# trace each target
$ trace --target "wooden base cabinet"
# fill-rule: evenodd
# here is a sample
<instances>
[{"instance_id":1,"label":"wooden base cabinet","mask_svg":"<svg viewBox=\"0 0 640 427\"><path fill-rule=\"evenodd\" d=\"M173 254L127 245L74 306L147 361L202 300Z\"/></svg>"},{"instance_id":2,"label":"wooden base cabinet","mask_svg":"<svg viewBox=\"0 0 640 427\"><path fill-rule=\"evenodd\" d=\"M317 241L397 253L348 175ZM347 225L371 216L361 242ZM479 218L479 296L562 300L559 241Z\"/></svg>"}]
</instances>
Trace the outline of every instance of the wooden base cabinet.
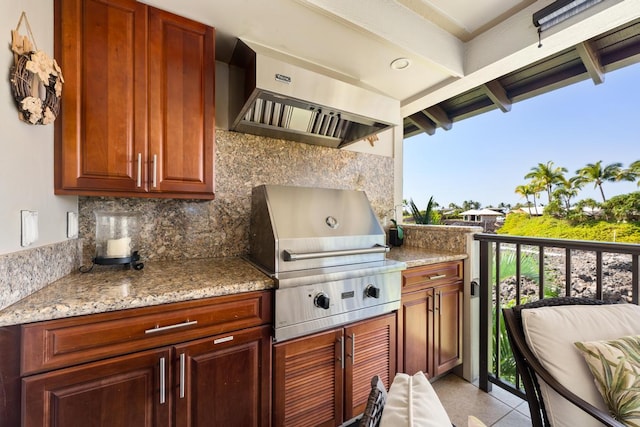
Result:
<instances>
[{"instance_id":1,"label":"wooden base cabinet","mask_svg":"<svg viewBox=\"0 0 640 427\"><path fill-rule=\"evenodd\" d=\"M402 371L412 375L421 370L431 379L443 374L462 363L462 298L463 294L462 261L457 261L410 268L403 272L403 287L399 317L399 334L402 339L398 350Z\"/></svg>"},{"instance_id":2,"label":"wooden base cabinet","mask_svg":"<svg viewBox=\"0 0 640 427\"><path fill-rule=\"evenodd\" d=\"M378 374L388 388L396 373L396 312L386 315L356 323L351 325L274 345L273 393L275 426L338 426L363 412L369 394L371 377Z\"/></svg>"},{"instance_id":3,"label":"wooden base cabinet","mask_svg":"<svg viewBox=\"0 0 640 427\"><path fill-rule=\"evenodd\" d=\"M253 427L268 425L270 398L271 326L263 326L228 335L204 339L176 346L177 388L174 393L176 405L176 426L242 426Z\"/></svg>"},{"instance_id":4,"label":"wooden base cabinet","mask_svg":"<svg viewBox=\"0 0 640 427\"><path fill-rule=\"evenodd\" d=\"M23 426L50 426L83 427L99 426L122 427L134 426L149 427L171 425L170 397L167 393L166 386L171 383L171 376L168 370L170 362L170 349L160 349L59 370L29 377L23 380L23 397L24 401Z\"/></svg>"},{"instance_id":5,"label":"wooden base cabinet","mask_svg":"<svg viewBox=\"0 0 640 427\"><path fill-rule=\"evenodd\" d=\"M261 291L228 296L36 323L22 326L22 386L21 399L22 427L124 427L137 426L146 427L269 426L271 415L271 292Z\"/></svg>"}]
</instances>

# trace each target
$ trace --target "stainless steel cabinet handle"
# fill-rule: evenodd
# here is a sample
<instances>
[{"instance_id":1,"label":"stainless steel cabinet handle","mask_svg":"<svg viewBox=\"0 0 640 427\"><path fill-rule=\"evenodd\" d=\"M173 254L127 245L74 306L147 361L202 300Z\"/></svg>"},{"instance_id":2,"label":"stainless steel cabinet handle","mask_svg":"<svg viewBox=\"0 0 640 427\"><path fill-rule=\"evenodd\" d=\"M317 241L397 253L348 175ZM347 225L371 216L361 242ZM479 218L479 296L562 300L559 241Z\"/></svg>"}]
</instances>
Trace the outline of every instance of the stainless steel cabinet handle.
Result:
<instances>
[{"instance_id":1,"label":"stainless steel cabinet handle","mask_svg":"<svg viewBox=\"0 0 640 427\"><path fill-rule=\"evenodd\" d=\"M355 365L355 337L356 339L355 333L352 333L351 337L352 343L351 355L352 361L352 365Z\"/></svg>"},{"instance_id":2,"label":"stainless steel cabinet handle","mask_svg":"<svg viewBox=\"0 0 640 427\"><path fill-rule=\"evenodd\" d=\"M185 397L185 354L181 352L180 357L180 377L179 382L180 380L179 396L181 399Z\"/></svg>"},{"instance_id":3,"label":"stainless steel cabinet handle","mask_svg":"<svg viewBox=\"0 0 640 427\"><path fill-rule=\"evenodd\" d=\"M345 367L345 360L344 362L345 356L345 349L343 336L339 338L341 349L341 359L340 357L341 364L341 368L344 369Z\"/></svg>"},{"instance_id":4,"label":"stainless steel cabinet handle","mask_svg":"<svg viewBox=\"0 0 640 427\"><path fill-rule=\"evenodd\" d=\"M184 327L197 324L198 322L194 320L195 321L187 321L189 320L185 321L186 322L161 327L157 325L153 328L145 330L145 334L147 334L159 332L177 328Z\"/></svg>"},{"instance_id":5,"label":"stainless steel cabinet handle","mask_svg":"<svg viewBox=\"0 0 640 427\"><path fill-rule=\"evenodd\" d=\"M142 169L142 154L140 153L138 153L137 158L137 187L141 187Z\"/></svg>"},{"instance_id":6,"label":"stainless steel cabinet handle","mask_svg":"<svg viewBox=\"0 0 640 427\"><path fill-rule=\"evenodd\" d=\"M157 154L154 154L153 157L153 169L152 184L153 188L156 188L157 186Z\"/></svg>"},{"instance_id":7,"label":"stainless steel cabinet handle","mask_svg":"<svg viewBox=\"0 0 640 427\"><path fill-rule=\"evenodd\" d=\"M446 274L438 274L440 275L428 276L429 280L434 280L441 279L446 277Z\"/></svg>"},{"instance_id":8,"label":"stainless steel cabinet handle","mask_svg":"<svg viewBox=\"0 0 640 427\"><path fill-rule=\"evenodd\" d=\"M160 360L160 370L159 368L160 374L160 404L164 404L165 402L165 388L166 384L165 371L165 357L161 357Z\"/></svg>"},{"instance_id":9,"label":"stainless steel cabinet handle","mask_svg":"<svg viewBox=\"0 0 640 427\"><path fill-rule=\"evenodd\" d=\"M438 306L436 310L438 311L438 315L441 316L442 297L442 293L440 292L437 293L438 299Z\"/></svg>"}]
</instances>

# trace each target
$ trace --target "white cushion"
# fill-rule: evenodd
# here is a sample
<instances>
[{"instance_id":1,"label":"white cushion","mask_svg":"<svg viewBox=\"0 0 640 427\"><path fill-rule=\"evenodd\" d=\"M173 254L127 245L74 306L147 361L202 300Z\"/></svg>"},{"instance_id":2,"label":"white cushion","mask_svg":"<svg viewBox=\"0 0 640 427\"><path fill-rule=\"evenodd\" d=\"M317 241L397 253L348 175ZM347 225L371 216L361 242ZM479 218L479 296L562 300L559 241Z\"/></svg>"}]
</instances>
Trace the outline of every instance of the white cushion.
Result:
<instances>
[{"instance_id":1,"label":"white cushion","mask_svg":"<svg viewBox=\"0 0 640 427\"><path fill-rule=\"evenodd\" d=\"M397 373L389 390L380 423L380 427L402 427L407 426L418 427L451 427L451 422L446 412L429 381L421 371L412 376L402 373Z\"/></svg>"},{"instance_id":2,"label":"white cushion","mask_svg":"<svg viewBox=\"0 0 640 427\"><path fill-rule=\"evenodd\" d=\"M629 304L620 305L543 307L534 309L526 309L522 311L523 327L527 342L532 351L551 375L572 392L603 411L608 410L595 386L591 373L578 349L573 345L577 341L589 341L614 339L624 335L640 335L640 306ZM600 425L597 421L559 395L541 381L541 391L551 423L555 427L584 427Z\"/></svg>"}]
</instances>

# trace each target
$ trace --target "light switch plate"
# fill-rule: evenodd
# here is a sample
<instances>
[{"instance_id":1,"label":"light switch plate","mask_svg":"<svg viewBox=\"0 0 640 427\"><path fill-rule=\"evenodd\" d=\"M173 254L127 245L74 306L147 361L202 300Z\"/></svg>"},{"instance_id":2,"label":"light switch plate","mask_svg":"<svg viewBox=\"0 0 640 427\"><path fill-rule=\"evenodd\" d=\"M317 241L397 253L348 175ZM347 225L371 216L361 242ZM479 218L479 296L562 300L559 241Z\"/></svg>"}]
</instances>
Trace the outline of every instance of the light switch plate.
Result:
<instances>
[{"instance_id":1,"label":"light switch plate","mask_svg":"<svg viewBox=\"0 0 640 427\"><path fill-rule=\"evenodd\" d=\"M21 246L24 247L28 246L38 240L38 211L21 210Z\"/></svg>"},{"instance_id":2,"label":"light switch plate","mask_svg":"<svg viewBox=\"0 0 640 427\"><path fill-rule=\"evenodd\" d=\"M67 212L67 238L77 238L78 236L78 214L75 212Z\"/></svg>"}]
</instances>

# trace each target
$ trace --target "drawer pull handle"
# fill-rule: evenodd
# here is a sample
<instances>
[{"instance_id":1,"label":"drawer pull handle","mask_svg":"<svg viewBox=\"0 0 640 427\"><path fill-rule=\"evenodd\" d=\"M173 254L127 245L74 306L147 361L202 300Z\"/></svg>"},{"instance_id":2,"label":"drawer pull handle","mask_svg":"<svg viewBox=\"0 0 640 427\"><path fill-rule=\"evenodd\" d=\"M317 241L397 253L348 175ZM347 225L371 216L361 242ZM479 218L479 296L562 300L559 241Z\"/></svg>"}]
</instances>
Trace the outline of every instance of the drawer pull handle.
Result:
<instances>
[{"instance_id":1,"label":"drawer pull handle","mask_svg":"<svg viewBox=\"0 0 640 427\"><path fill-rule=\"evenodd\" d=\"M435 280L445 278L448 276L445 274L440 274L438 275L428 276L429 280Z\"/></svg>"},{"instance_id":2,"label":"drawer pull handle","mask_svg":"<svg viewBox=\"0 0 640 427\"><path fill-rule=\"evenodd\" d=\"M157 325L153 328L145 330L145 334L149 334L168 330L194 325L198 323L197 321L187 321L189 320L185 321L186 322L165 326L161 327Z\"/></svg>"},{"instance_id":3,"label":"drawer pull handle","mask_svg":"<svg viewBox=\"0 0 640 427\"><path fill-rule=\"evenodd\" d=\"M234 337L232 334L231 336L229 336L217 339L214 340L214 344L219 344L231 341L235 338Z\"/></svg>"}]
</instances>

